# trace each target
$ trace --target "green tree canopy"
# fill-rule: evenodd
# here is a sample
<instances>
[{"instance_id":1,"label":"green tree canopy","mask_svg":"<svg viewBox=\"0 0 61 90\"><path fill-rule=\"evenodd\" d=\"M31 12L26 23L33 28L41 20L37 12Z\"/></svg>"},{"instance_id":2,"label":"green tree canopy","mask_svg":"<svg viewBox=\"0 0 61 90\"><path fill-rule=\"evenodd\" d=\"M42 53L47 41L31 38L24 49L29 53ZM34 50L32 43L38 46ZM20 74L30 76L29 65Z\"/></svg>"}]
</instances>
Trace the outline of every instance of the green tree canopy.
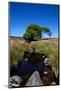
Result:
<instances>
[{"instance_id":1,"label":"green tree canopy","mask_svg":"<svg viewBox=\"0 0 61 90\"><path fill-rule=\"evenodd\" d=\"M32 24L28 26L26 30L26 31L23 36L25 40L29 41L29 42L37 40L41 38L42 36L42 32L45 33L47 33L50 37L51 35L51 31L46 27L39 26L39 25Z\"/></svg>"}]
</instances>

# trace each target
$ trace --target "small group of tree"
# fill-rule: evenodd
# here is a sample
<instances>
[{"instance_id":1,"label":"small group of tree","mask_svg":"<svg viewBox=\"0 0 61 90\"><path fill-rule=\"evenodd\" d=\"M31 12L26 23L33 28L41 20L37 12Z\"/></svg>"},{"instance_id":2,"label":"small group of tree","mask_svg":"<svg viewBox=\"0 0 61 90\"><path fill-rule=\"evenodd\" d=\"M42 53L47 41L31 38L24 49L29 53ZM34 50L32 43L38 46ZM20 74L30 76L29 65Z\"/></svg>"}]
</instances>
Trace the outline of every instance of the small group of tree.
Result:
<instances>
[{"instance_id":1,"label":"small group of tree","mask_svg":"<svg viewBox=\"0 0 61 90\"><path fill-rule=\"evenodd\" d=\"M41 39L42 38L42 34L45 33L49 35L50 36L51 36L51 32L49 28L40 26L35 24L32 24L27 27L26 31L23 36L25 40L29 42Z\"/></svg>"}]
</instances>

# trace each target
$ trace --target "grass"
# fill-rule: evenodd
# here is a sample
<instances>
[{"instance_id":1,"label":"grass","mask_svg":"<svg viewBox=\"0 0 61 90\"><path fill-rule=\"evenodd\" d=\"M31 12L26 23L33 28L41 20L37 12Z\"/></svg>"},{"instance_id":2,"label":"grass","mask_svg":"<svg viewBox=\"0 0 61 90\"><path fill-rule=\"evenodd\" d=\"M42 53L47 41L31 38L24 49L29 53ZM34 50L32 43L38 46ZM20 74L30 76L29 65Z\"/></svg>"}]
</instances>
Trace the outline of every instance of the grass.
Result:
<instances>
[{"instance_id":1,"label":"grass","mask_svg":"<svg viewBox=\"0 0 61 90\"><path fill-rule=\"evenodd\" d=\"M12 40L11 38L10 45L10 57L11 63L16 63L21 60L22 60L22 58L24 54L24 52L28 49L30 49L28 48L32 45L34 48L35 46L36 52L47 54L49 57L49 62L52 66L53 68L54 66L55 70L58 70L58 61L59 63L58 56L58 39L52 39L44 40L34 41L29 44L24 41L25 40L21 40L17 38L18 39L14 39Z\"/></svg>"}]
</instances>

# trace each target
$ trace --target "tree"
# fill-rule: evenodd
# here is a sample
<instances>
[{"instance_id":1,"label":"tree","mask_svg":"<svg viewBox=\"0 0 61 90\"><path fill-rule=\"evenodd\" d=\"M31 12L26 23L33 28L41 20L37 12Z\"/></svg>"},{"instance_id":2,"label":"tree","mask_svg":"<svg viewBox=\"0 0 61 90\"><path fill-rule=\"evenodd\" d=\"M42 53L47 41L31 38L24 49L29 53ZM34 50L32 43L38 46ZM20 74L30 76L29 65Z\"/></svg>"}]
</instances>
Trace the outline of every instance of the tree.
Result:
<instances>
[{"instance_id":1,"label":"tree","mask_svg":"<svg viewBox=\"0 0 61 90\"><path fill-rule=\"evenodd\" d=\"M37 40L41 38L42 37L42 33L47 33L50 37L51 34L49 33L51 33L49 29L47 27L43 27L33 24L32 24L28 26L26 30L26 31L23 36L25 40L27 40L29 42Z\"/></svg>"},{"instance_id":2,"label":"tree","mask_svg":"<svg viewBox=\"0 0 61 90\"><path fill-rule=\"evenodd\" d=\"M41 27L42 34L43 33L45 33L49 35L50 38L52 34L52 32L50 31L51 30L46 27Z\"/></svg>"}]
</instances>

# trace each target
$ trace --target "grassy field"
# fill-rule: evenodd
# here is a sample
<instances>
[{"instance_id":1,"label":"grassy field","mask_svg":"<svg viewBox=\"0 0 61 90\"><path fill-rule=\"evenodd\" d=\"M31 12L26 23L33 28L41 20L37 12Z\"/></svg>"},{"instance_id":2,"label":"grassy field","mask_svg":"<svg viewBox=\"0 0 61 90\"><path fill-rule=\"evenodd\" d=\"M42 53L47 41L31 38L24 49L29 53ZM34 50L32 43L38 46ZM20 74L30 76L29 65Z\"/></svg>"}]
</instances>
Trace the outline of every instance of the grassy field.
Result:
<instances>
[{"instance_id":1,"label":"grassy field","mask_svg":"<svg viewBox=\"0 0 61 90\"><path fill-rule=\"evenodd\" d=\"M26 41L18 38L14 38L12 39L11 37L10 42L10 59L11 63L17 63L20 59L21 61L25 51L28 50L31 45L34 47L35 47L36 51L37 52L47 54L49 57L49 62L56 71L58 70L58 64L59 66L58 61L59 63L58 56L59 58L58 52L58 48L59 50L58 45L58 39L57 38L53 39L42 40L36 41L31 42L30 44L25 42Z\"/></svg>"}]
</instances>

